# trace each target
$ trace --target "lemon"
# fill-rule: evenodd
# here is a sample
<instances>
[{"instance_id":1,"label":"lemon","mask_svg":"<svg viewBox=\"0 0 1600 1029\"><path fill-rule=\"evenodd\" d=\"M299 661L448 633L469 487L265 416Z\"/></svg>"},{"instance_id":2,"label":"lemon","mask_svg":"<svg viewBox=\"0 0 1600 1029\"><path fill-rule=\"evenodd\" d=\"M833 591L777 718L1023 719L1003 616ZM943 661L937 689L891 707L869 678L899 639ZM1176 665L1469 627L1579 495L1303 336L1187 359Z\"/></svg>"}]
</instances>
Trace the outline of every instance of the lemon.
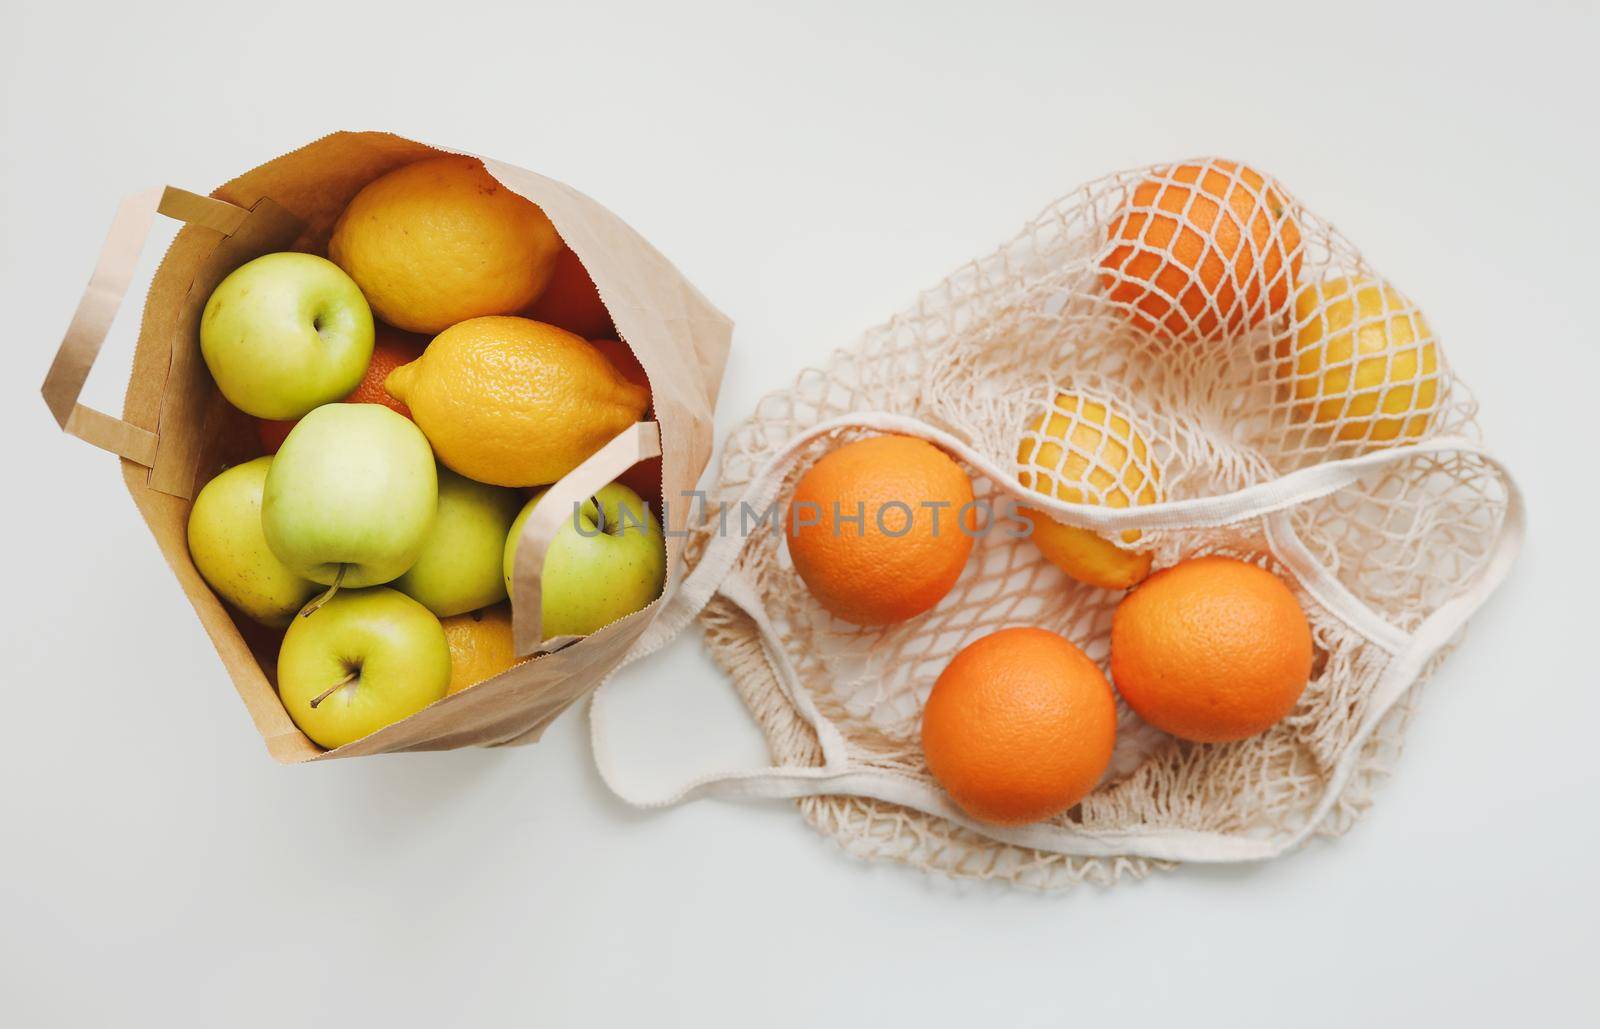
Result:
<instances>
[{"instance_id":1,"label":"lemon","mask_svg":"<svg viewBox=\"0 0 1600 1029\"><path fill-rule=\"evenodd\" d=\"M455 472L481 482L503 486L534 486L555 482L643 415L650 399L649 389L625 379L598 349L580 337L553 326L519 317L491 316L461 321L438 335L418 359L393 370L384 382L385 389L408 407L442 463Z\"/></svg>"},{"instance_id":2,"label":"lemon","mask_svg":"<svg viewBox=\"0 0 1600 1029\"><path fill-rule=\"evenodd\" d=\"M1119 508L1160 502L1159 472L1151 459L1151 447L1129 418L1102 403L1071 392L1061 392L1051 405L1030 421L1018 446L1019 482L1037 492L1066 501ZM1153 563L1150 553L1126 550L1088 529L1060 524L1039 510L1021 509L1034 524L1032 540L1049 561L1074 579L1106 589L1126 589L1145 579ZM1122 532L1123 542L1134 543L1142 536L1137 529Z\"/></svg>"},{"instance_id":3,"label":"lemon","mask_svg":"<svg viewBox=\"0 0 1600 1029\"><path fill-rule=\"evenodd\" d=\"M1392 287L1378 279L1339 277L1306 286L1295 298L1296 335L1278 343L1279 377L1291 382L1297 418L1323 425L1337 425L1336 438L1342 441L1390 441L1402 436L1417 437L1426 432L1436 412L1441 390L1439 348L1422 314Z\"/></svg>"},{"instance_id":4,"label":"lemon","mask_svg":"<svg viewBox=\"0 0 1600 1029\"><path fill-rule=\"evenodd\" d=\"M404 330L433 334L470 317L521 312L539 297L552 275L563 244L553 225L538 206L498 183L476 159L448 156L413 162L372 181L358 193L338 219L329 244L329 258L355 280L374 312L385 322Z\"/></svg>"}]
</instances>

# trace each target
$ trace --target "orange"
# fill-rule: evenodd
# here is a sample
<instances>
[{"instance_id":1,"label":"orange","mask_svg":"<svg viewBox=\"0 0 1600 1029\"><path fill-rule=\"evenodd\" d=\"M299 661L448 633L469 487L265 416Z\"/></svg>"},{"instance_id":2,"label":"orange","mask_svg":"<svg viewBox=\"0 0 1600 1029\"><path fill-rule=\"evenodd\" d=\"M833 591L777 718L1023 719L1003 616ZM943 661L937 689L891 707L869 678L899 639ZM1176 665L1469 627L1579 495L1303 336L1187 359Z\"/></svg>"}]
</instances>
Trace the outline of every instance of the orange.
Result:
<instances>
[{"instance_id":1,"label":"orange","mask_svg":"<svg viewBox=\"0 0 1600 1029\"><path fill-rule=\"evenodd\" d=\"M1149 723L1173 735L1193 741L1211 743L1238 740L1263 732L1291 712L1309 681L1314 647L1308 621L1293 593L1277 576L1253 564L1222 556L1193 558L1157 573L1122 600L1113 616L1110 669L1117 688L1130 707Z\"/></svg>"},{"instance_id":2,"label":"orange","mask_svg":"<svg viewBox=\"0 0 1600 1029\"><path fill-rule=\"evenodd\" d=\"M382 384L390 371L419 357L429 342L426 337L402 331L381 323L376 323L374 349L365 374L355 389L342 400L347 403L379 403L409 418L411 413L405 405L385 391ZM258 434L265 453L275 454L297 422L259 419L257 423Z\"/></svg>"},{"instance_id":3,"label":"orange","mask_svg":"<svg viewBox=\"0 0 1600 1029\"><path fill-rule=\"evenodd\" d=\"M378 318L410 332L436 333L464 319L522 311L537 299L551 278L562 241L539 206L500 184L475 157L443 156L407 164L369 183L352 200L335 224L328 248L329 257L355 280Z\"/></svg>"},{"instance_id":4,"label":"orange","mask_svg":"<svg viewBox=\"0 0 1600 1029\"><path fill-rule=\"evenodd\" d=\"M446 695L452 694L499 674L526 659L517 657L514 650L511 612L507 604L502 603L475 611L441 619L451 656L452 673Z\"/></svg>"},{"instance_id":5,"label":"orange","mask_svg":"<svg viewBox=\"0 0 1600 1029\"><path fill-rule=\"evenodd\" d=\"M795 488L786 523L788 548L798 573L818 602L834 616L859 625L882 625L907 619L933 609L955 584L971 551L977 522L971 481L954 459L924 440L898 435L883 435L851 442L825 455L803 474Z\"/></svg>"},{"instance_id":6,"label":"orange","mask_svg":"<svg viewBox=\"0 0 1600 1029\"><path fill-rule=\"evenodd\" d=\"M1284 310L1289 291L1302 263L1301 232L1283 197L1258 171L1233 162L1220 160L1165 168L1140 182L1110 225L1101 281L1111 300L1128 305L1138 327L1166 338L1187 341L1212 340L1251 328Z\"/></svg>"},{"instance_id":7,"label":"orange","mask_svg":"<svg viewBox=\"0 0 1600 1029\"><path fill-rule=\"evenodd\" d=\"M1338 425L1337 440L1383 442L1424 435L1434 418L1441 390L1439 348L1422 313L1391 286L1377 279L1340 277L1307 285L1295 298L1296 335L1280 340L1276 347L1280 379L1291 381L1297 419L1324 425Z\"/></svg>"},{"instance_id":8,"label":"orange","mask_svg":"<svg viewBox=\"0 0 1600 1029\"><path fill-rule=\"evenodd\" d=\"M1045 495L1072 502L1103 505L1116 508L1160 502L1159 473L1147 441L1127 416L1103 403L1069 392L1057 394L1050 408L1041 412L1028 423L1018 446L1019 483ZM1124 549L1088 529L1062 524L1040 511L1025 508L1020 511L1034 523L1031 539L1049 561L1068 575L1084 583L1106 589L1126 589L1145 579L1153 562L1150 553ZM1138 530L1125 530L1121 535L1125 543L1136 543L1142 536Z\"/></svg>"},{"instance_id":9,"label":"orange","mask_svg":"<svg viewBox=\"0 0 1600 1029\"><path fill-rule=\"evenodd\" d=\"M505 486L529 486L553 483L643 416L650 399L648 388L629 381L594 345L564 330L522 317L480 317L455 324L434 338L420 358L391 371L384 384L388 392L407 405L442 463L458 473L484 483Z\"/></svg>"},{"instance_id":10,"label":"orange","mask_svg":"<svg viewBox=\"0 0 1600 1029\"><path fill-rule=\"evenodd\" d=\"M1096 786L1110 762L1116 738L1116 707L1112 690L1100 668L1072 643L1052 632L1036 628L1010 628L987 635L959 651L937 679L922 714L921 741L930 771L957 804L974 819L1012 827L1051 817L1075 805Z\"/></svg>"},{"instance_id":11,"label":"orange","mask_svg":"<svg viewBox=\"0 0 1600 1029\"><path fill-rule=\"evenodd\" d=\"M589 339L605 338L615 334L611 316L601 299L597 288L576 254L564 246L557 256L551 278L536 302L527 313L533 319L555 325Z\"/></svg>"},{"instance_id":12,"label":"orange","mask_svg":"<svg viewBox=\"0 0 1600 1029\"><path fill-rule=\"evenodd\" d=\"M652 505L652 509L658 513L662 512L662 458L657 457L635 464L615 480L627 486ZM614 339L592 339L591 344L601 352L627 380L650 390L648 377L633 351L626 344ZM645 418L653 417L653 399L647 405Z\"/></svg>"}]
</instances>

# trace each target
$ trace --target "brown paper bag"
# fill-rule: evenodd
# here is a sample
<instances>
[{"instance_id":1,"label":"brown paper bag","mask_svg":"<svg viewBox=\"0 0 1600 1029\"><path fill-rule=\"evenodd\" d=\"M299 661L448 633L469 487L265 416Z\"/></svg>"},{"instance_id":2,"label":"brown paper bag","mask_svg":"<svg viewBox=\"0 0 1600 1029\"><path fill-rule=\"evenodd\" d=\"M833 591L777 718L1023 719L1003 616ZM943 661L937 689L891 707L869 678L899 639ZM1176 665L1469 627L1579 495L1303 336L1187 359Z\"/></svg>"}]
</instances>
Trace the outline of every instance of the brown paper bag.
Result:
<instances>
[{"instance_id":1,"label":"brown paper bag","mask_svg":"<svg viewBox=\"0 0 1600 1029\"><path fill-rule=\"evenodd\" d=\"M399 166L445 151L386 133L341 131L244 173L206 197L169 187L132 196L120 206L99 261L41 390L62 429L120 457L129 492L207 631L273 758L286 763L380 753L533 742L560 712L595 688L648 626L682 580L688 504L666 505L668 576L664 595L649 607L584 638L541 639L538 571L558 519L530 519L519 544L513 599L518 653L544 653L359 741L324 752L301 733L281 705L274 684L277 637L227 610L192 565L185 538L191 497L217 470L255 455L250 420L220 398L199 353L198 322L209 293L232 269L264 253L287 249L324 253L337 215L365 184ZM633 349L651 381L656 422L636 424L554 486L541 511L560 511L641 459L662 455L663 497L676 498L693 489L711 454L713 412L732 326L664 257L611 212L569 186L484 157L486 169L505 186L539 205L589 271L624 341ZM126 289L145 237L157 212L186 223L160 264L147 297L122 418L114 418L76 402Z\"/></svg>"}]
</instances>

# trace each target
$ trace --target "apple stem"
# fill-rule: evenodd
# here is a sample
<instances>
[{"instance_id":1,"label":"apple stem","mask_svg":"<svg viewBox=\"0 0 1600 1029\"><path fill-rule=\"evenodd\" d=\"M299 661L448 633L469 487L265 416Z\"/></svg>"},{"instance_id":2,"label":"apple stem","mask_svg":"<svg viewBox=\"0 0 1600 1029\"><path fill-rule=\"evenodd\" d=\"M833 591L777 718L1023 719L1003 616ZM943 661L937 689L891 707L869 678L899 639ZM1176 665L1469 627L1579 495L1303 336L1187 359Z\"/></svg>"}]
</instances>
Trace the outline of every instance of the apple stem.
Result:
<instances>
[{"instance_id":1,"label":"apple stem","mask_svg":"<svg viewBox=\"0 0 1600 1029\"><path fill-rule=\"evenodd\" d=\"M606 533L607 529L605 510L602 504L599 502L597 497L591 497L590 500L596 506L596 518L597 528L599 533Z\"/></svg>"},{"instance_id":2,"label":"apple stem","mask_svg":"<svg viewBox=\"0 0 1600 1029\"><path fill-rule=\"evenodd\" d=\"M350 672L336 683L310 701L309 706L315 710L321 703L338 690L356 680L360 674L360 670L356 669Z\"/></svg>"},{"instance_id":3,"label":"apple stem","mask_svg":"<svg viewBox=\"0 0 1600 1029\"><path fill-rule=\"evenodd\" d=\"M301 617L308 617L313 614L331 599L341 588L348 566L347 564L341 563L335 579L331 586L306 606L301 613Z\"/></svg>"}]
</instances>

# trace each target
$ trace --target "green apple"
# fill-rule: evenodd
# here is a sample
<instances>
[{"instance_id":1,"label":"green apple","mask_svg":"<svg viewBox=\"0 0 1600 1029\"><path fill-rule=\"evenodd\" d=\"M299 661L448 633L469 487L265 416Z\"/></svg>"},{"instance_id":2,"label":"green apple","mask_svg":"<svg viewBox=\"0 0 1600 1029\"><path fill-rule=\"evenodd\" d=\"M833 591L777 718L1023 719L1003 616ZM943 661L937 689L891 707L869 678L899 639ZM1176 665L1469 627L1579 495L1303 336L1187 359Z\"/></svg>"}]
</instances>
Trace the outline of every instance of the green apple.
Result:
<instances>
[{"instance_id":1,"label":"green apple","mask_svg":"<svg viewBox=\"0 0 1600 1029\"><path fill-rule=\"evenodd\" d=\"M638 494L617 482L601 488L592 498L564 518L546 554L542 585L542 626L545 639L562 635L587 635L650 604L662 591L666 568L665 540L658 522ZM506 542L502 569L506 588L510 590L518 538L525 521L547 492L541 490L526 504L513 523Z\"/></svg>"},{"instance_id":2,"label":"green apple","mask_svg":"<svg viewBox=\"0 0 1600 1029\"><path fill-rule=\"evenodd\" d=\"M287 437L266 475L261 519L267 545L295 573L320 584L358 587L387 583L405 572L423 551L437 508L437 466L426 438L412 421L380 404L324 404L303 417Z\"/></svg>"},{"instance_id":3,"label":"green apple","mask_svg":"<svg viewBox=\"0 0 1600 1029\"><path fill-rule=\"evenodd\" d=\"M209 481L195 499L188 518L187 535L191 558L204 579L219 596L255 621L274 627L285 627L318 589L316 584L294 573L270 551L263 533L261 513L264 484L273 460L269 455L227 469ZM495 575L499 580L498 558Z\"/></svg>"},{"instance_id":4,"label":"green apple","mask_svg":"<svg viewBox=\"0 0 1600 1029\"><path fill-rule=\"evenodd\" d=\"M200 323L201 351L208 368L226 400L247 413L262 419L293 420L320 405L342 399L355 389L363 377L374 347L374 322L368 303L354 281L334 263L312 254L285 252L265 255L237 268L214 289L205 306Z\"/></svg>"},{"instance_id":5,"label":"green apple","mask_svg":"<svg viewBox=\"0 0 1600 1029\"><path fill-rule=\"evenodd\" d=\"M317 744L332 750L412 715L445 695L452 669L449 646L440 621L418 602L388 587L343 591L304 616L293 619L281 645L277 669L279 694L286 710L304 733Z\"/></svg>"},{"instance_id":6,"label":"green apple","mask_svg":"<svg viewBox=\"0 0 1600 1029\"><path fill-rule=\"evenodd\" d=\"M509 529L523 502L517 490L480 483L441 467L439 473L437 514L421 553L411 567L393 583L394 587L416 599L441 618L461 614L494 604L507 598L501 567Z\"/></svg>"}]
</instances>

